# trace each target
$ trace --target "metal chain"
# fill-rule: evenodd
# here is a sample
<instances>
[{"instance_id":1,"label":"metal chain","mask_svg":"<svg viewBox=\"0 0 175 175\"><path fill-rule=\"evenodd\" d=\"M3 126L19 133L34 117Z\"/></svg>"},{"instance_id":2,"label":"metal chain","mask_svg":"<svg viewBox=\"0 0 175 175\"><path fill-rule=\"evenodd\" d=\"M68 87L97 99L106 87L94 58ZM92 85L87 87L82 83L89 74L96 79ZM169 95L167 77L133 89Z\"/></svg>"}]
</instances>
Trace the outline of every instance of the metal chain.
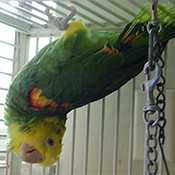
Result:
<instances>
[{"instance_id":1,"label":"metal chain","mask_svg":"<svg viewBox=\"0 0 175 175\"><path fill-rule=\"evenodd\" d=\"M153 125L153 124L155 121L154 119L150 119L151 120L147 121L147 137L146 142L147 148L145 156L146 156L145 169L145 175L157 175L158 169L158 161L157 163L158 155L157 147L158 143L157 138L158 131L158 127L157 125ZM151 118L150 116L151 115L147 113L147 115L145 112L145 117L147 118L149 116L149 118Z\"/></svg>"},{"instance_id":2,"label":"metal chain","mask_svg":"<svg viewBox=\"0 0 175 175\"><path fill-rule=\"evenodd\" d=\"M159 106L160 113L159 114L159 120L158 124L159 128L159 139L161 144L164 145L165 141L165 134L164 130L167 120L166 122L165 113L166 102L165 91L165 84L166 82L165 77L163 73L163 71L161 71L160 79L158 83L157 84L157 92L156 101L156 105ZM165 66L165 64L164 60L161 55L161 48L160 44L158 44L159 43L161 42L157 41L157 46L156 47L158 51L157 52L158 59L157 62L161 69L163 70Z\"/></svg>"},{"instance_id":3,"label":"metal chain","mask_svg":"<svg viewBox=\"0 0 175 175\"><path fill-rule=\"evenodd\" d=\"M160 110L159 117L158 128L159 126L158 140L161 153L163 162L164 162L165 168L167 175L169 175L170 174L168 166L165 155L164 151L165 137L165 128L167 121L165 115L166 99L165 92L165 88L166 80L163 71L162 71L160 77L160 79L157 85L157 91L158 93L156 99L156 104L159 108ZM160 41L157 41L157 54L158 58L157 62L162 70L163 70L165 66L165 64L164 60L161 55L161 50L162 48L160 44Z\"/></svg>"},{"instance_id":4,"label":"metal chain","mask_svg":"<svg viewBox=\"0 0 175 175\"><path fill-rule=\"evenodd\" d=\"M167 175L169 175L169 172L165 156L163 147L165 142L165 133L164 129L166 124L165 111L165 96L164 92L165 84L165 78L163 74L163 69L165 64L163 58L161 57L162 49L161 43L159 40L159 32L161 31L161 27L158 23L157 16L157 10L158 0L153 0L152 7L152 21L148 22L147 28L149 35L148 62L145 64L144 69L145 77L145 81L143 85L146 96L146 100L144 108L144 117L146 125L146 143L145 158L145 162L144 175L157 175L158 171L158 156L157 145L159 144L162 157L165 167ZM154 96L154 92L157 88L157 97Z\"/></svg>"},{"instance_id":5,"label":"metal chain","mask_svg":"<svg viewBox=\"0 0 175 175\"><path fill-rule=\"evenodd\" d=\"M160 112L159 108L156 104L154 100L153 92L159 79L160 75L158 73L157 76L154 77L154 79L149 79L145 81L144 86L146 94L146 103L144 107L144 117L146 124L146 141L145 160L145 175L157 175L158 169L158 153L157 149L158 141L157 135L158 137L158 128L159 116ZM155 66L158 67L154 70L157 70L154 72L159 72L158 65ZM149 65L150 64L147 64L146 63L145 68L146 70Z\"/></svg>"},{"instance_id":6,"label":"metal chain","mask_svg":"<svg viewBox=\"0 0 175 175\"><path fill-rule=\"evenodd\" d=\"M157 55L158 51L157 46L157 40L158 28L156 23L151 21L148 25L147 27L149 35L149 46L148 61L145 65L144 68L145 80L144 85L144 89L146 96L146 100L144 108L144 117L146 125L146 138L145 163L144 174L147 175L157 175L158 171L158 153L157 149L158 141L158 126L160 111L159 107L156 103L155 99L154 92L159 81L161 76L161 68L157 62L155 61L158 60Z\"/></svg>"}]
</instances>

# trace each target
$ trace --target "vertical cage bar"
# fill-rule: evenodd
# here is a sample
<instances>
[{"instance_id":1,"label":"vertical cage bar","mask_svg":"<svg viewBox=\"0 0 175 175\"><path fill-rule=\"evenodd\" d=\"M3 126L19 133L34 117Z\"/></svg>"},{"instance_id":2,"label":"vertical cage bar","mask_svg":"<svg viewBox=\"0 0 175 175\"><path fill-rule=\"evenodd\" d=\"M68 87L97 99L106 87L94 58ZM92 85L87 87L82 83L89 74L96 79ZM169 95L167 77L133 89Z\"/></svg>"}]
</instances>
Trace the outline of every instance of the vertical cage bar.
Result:
<instances>
[{"instance_id":1,"label":"vertical cage bar","mask_svg":"<svg viewBox=\"0 0 175 175\"><path fill-rule=\"evenodd\" d=\"M15 74L16 74L19 67L19 63L16 61L18 52L19 52L19 43L19 38L17 32L15 32L15 45L17 45L18 47L16 47L14 48L13 61L13 66L12 79L14 78Z\"/></svg>"},{"instance_id":2,"label":"vertical cage bar","mask_svg":"<svg viewBox=\"0 0 175 175\"><path fill-rule=\"evenodd\" d=\"M19 32L15 32L15 42L14 40L16 47L14 48L13 63L13 67L12 78L14 78L15 74L19 71L21 64L21 58L25 57L23 56L25 55L22 55L20 51L21 47L20 36ZM10 159L9 163L10 165L9 170L9 174L11 175L18 174L16 175L21 175L21 161L14 155L16 154L11 153L10 155Z\"/></svg>"},{"instance_id":3,"label":"vertical cage bar","mask_svg":"<svg viewBox=\"0 0 175 175\"><path fill-rule=\"evenodd\" d=\"M29 174L32 175L33 173L33 165L31 164L29 164Z\"/></svg>"},{"instance_id":4,"label":"vertical cage bar","mask_svg":"<svg viewBox=\"0 0 175 175\"><path fill-rule=\"evenodd\" d=\"M36 40L36 55L38 53L39 49L39 38L37 35ZM53 167L49 167L49 171L49 175L52 175L55 170L53 170ZM47 175L48 173L46 173L46 167L43 167L42 170L42 175ZM52 41L52 35L50 35L49 38L49 43L53 42ZM54 175L56 173L55 171Z\"/></svg>"},{"instance_id":5,"label":"vertical cage bar","mask_svg":"<svg viewBox=\"0 0 175 175\"><path fill-rule=\"evenodd\" d=\"M46 175L46 169L47 168L43 167L42 172L43 175Z\"/></svg>"},{"instance_id":6,"label":"vertical cage bar","mask_svg":"<svg viewBox=\"0 0 175 175\"><path fill-rule=\"evenodd\" d=\"M49 39L49 43L51 43L53 39L53 35L51 34L50 33Z\"/></svg>"},{"instance_id":7,"label":"vertical cage bar","mask_svg":"<svg viewBox=\"0 0 175 175\"><path fill-rule=\"evenodd\" d=\"M11 175L12 173L11 172L12 168L11 170L12 157L12 153L10 152L9 151L8 158L8 166L9 164L8 170L8 174L6 175Z\"/></svg>"},{"instance_id":8,"label":"vertical cage bar","mask_svg":"<svg viewBox=\"0 0 175 175\"><path fill-rule=\"evenodd\" d=\"M113 153L114 151L113 166L113 175L117 175L118 163L118 154L119 138L119 130L120 114L120 90L118 90L117 101L117 114L114 126L114 148Z\"/></svg>"},{"instance_id":9,"label":"vertical cage bar","mask_svg":"<svg viewBox=\"0 0 175 175\"><path fill-rule=\"evenodd\" d=\"M164 169L162 158L160 153L159 156L160 154L159 168L160 166L159 173L161 175L163 175Z\"/></svg>"},{"instance_id":10,"label":"vertical cage bar","mask_svg":"<svg viewBox=\"0 0 175 175\"><path fill-rule=\"evenodd\" d=\"M39 37L37 35L36 40L36 47L35 52L37 55L38 51L39 41ZM29 169L29 174L32 175L33 168L32 164L30 164Z\"/></svg>"},{"instance_id":11,"label":"vertical cage bar","mask_svg":"<svg viewBox=\"0 0 175 175\"><path fill-rule=\"evenodd\" d=\"M5 175L8 175L9 165L9 152L7 152L6 162L6 166Z\"/></svg>"},{"instance_id":12,"label":"vertical cage bar","mask_svg":"<svg viewBox=\"0 0 175 175\"><path fill-rule=\"evenodd\" d=\"M90 105L89 103L87 109L87 113L86 128L86 134L85 139L86 137L85 146L85 161L84 164L85 162L84 167L84 175L87 175L88 169L88 159L89 145L89 134L90 120Z\"/></svg>"},{"instance_id":13,"label":"vertical cage bar","mask_svg":"<svg viewBox=\"0 0 175 175\"><path fill-rule=\"evenodd\" d=\"M14 77L16 71L17 73L17 65L16 67L17 64L15 59L17 55L17 53L19 49L19 47L15 47L14 49L13 60L12 58L13 62L13 66L12 75L12 80ZM13 167L13 162L12 161L14 157L14 156L11 152L10 154L10 158L9 165L10 163L9 171L9 175L12 175L13 168L12 165ZM15 32L15 39L14 44L18 46L19 46L18 43L19 45L18 39L17 32Z\"/></svg>"},{"instance_id":14,"label":"vertical cage bar","mask_svg":"<svg viewBox=\"0 0 175 175\"><path fill-rule=\"evenodd\" d=\"M56 166L51 166L50 168L49 166L49 171L48 175L55 175L56 171Z\"/></svg>"},{"instance_id":15,"label":"vertical cage bar","mask_svg":"<svg viewBox=\"0 0 175 175\"><path fill-rule=\"evenodd\" d=\"M56 171L55 175L59 175L60 173L60 160L58 160L56 167Z\"/></svg>"},{"instance_id":16,"label":"vertical cage bar","mask_svg":"<svg viewBox=\"0 0 175 175\"><path fill-rule=\"evenodd\" d=\"M12 169L11 170L12 158L12 153L9 153L9 160L8 165L9 163L9 168L8 175L9 175L13 174L11 173Z\"/></svg>"},{"instance_id":17,"label":"vertical cage bar","mask_svg":"<svg viewBox=\"0 0 175 175\"><path fill-rule=\"evenodd\" d=\"M76 124L76 108L73 112L73 116L72 131L72 147L71 158L71 162L70 175L73 175L74 173L74 163L75 149L75 138Z\"/></svg>"},{"instance_id":18,"label":"vertical cage bar","mask_svg":"<svg viewBox=\"0 0 175 175\"><path fill-rule=\"evenodd\" d=\"M134 77L133 81L132 90L132 109L130 119L129 138L129 150L128 154L129 152L128 159L128 175L132 175L133 173L133 148L134 132L134 124L135 116L134 118L135 114L135 84L136 82Z\"/></svg>"},{"instance_id":19,"label":"vertical cage bar","mask_svg":"<svg viewBox=\"0 0 175 175\"><path fill-rule=\"evenodd\" d=\"M40 37L36 37L36 45L35 52L37 55L38 51L39 39L39 38ZM32 175L33 169L33 167L31 163L29 166L29 174ZM43 173L43 175L44 175L44 174Z\"/></svg>"},{"instance_id":20,"label":"vertical cage bar","mask_svg":"<svg viewBox=\"0 0 175 175\"><path fill-rule=\"evenodd\" d=\"M39 37L37 35L36 40L36 48L35 52L37 55L39 48Z\"/></svg>"},{"instance_id":21,"label":"vertical cage bar","mask_svg":"<svg viewBox=\"0 0 175 175\"><path fill-rule=\"evenodd\" d=\"M98 175L102 175L103 163L103 152L104 144L103 146L104 140L104 127L105 113L105 98L103 98L102 101L102 114L101 123L100 138L99 153L99 158L98 171Z\"/></svg>"}]
</instances>

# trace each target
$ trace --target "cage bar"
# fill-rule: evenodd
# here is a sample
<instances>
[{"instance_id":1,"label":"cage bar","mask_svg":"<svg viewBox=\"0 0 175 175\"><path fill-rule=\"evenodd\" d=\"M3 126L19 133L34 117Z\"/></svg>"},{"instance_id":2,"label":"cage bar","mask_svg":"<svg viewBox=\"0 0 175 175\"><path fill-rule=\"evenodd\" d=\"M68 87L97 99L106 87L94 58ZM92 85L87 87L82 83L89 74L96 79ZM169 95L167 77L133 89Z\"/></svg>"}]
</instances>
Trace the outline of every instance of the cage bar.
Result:
<instances>
[{"instance_id":1,"label":"cage bar","mask_svg":"<svg viewBox=\"0 0 175 175\"><path fill-rule=\"evenodd\" d=\"M67 14L61 11L58 11L58 10L52 7L41 1L34 0L35 2L45 7L46 8L47 8L55 12L59 15L63 16L67 16L65 15Z\"/></svg>"},{"instance_id":2,"label":"cage bar","mask_svg":"<svg viewBox=\"0 0 175 175\"><path fill-rule=\"evenodd\" d=\"M0 40L0 44L1 43L15 47L16 47L15 44L10 43L5 41Z\"/></svg>"},{"instance_id":3,"label":"cage bar","mask_svg":"<svg viewBox=\"0 0 175 175\"><path fill-rule=\"evenodd\" d=\"M136 16L136 13L135 13L130 9L123 5L120 5L122 4L118 2L113 0L109 0L110 3L124 11L124 12L129 14L130 15L134 17Z\"/></svg>"},{"instance_id":4,"label":"cage bar","mask_svg":"<svg viewBox=\"0 0 175 175\"><path fill-rule=\"evenodd\" d=\"M98 166L98 175L102 175L103 163L103 150L104 136L104 127L105 113L105 98L103 98L102 101L102 107L101 122L100 134L99 149L99 154L98 152L99 156L99 160L97 161L99 161Z\"/></svg>"},{"instance_id":5,"label":"cage bar","mask_svg":"<svg viewBox=\"0 0 175 175\"><path fill-rule=\"evenodd\" d=\"M72 141L71 156L71 162L70 175L74 175L74 162L75 148L75 138L76 124L76 110L73 111L73 115L72 118L73 116L72 127Z\"/></svg>"},{"instance_id":6,"label":"cage bar","mask_svg":"<svg viewBox=\"0 0 175 175\"><path fill-rule=\"evenodd\" d=\"M115 13L112 11L110 10L112 9L110 9L101 3L97 1L91 0L87 0L90 2L103 10L114 16L120 20L124 22L129 22L129 20L128 19L124 17L119 14Z\"/></svg>"},{"instance_id":7,"label":"cage bar","mask_svg":"<svg viewBox=\"0 0 175 175\"><path fill-rule=\"evenodd\" d=\"M34 10L46 16L47 17L46 13L38 8L37 8L32 5L28 3L26 2L28 1L23 1L22 4L24 6L27 8L32 9L30 10Z\"/></svg>"},{"instance_id":8,"label":"cage bar","mask_svg":"<svg viewBox=\"0 0 175 175\"><path fill-rule=\"evenodd\" d=\"M82 13L78 11L77 14L78 15L81 17L82 17L87 20L94 22L96 24L101 26L101 27L104 25L95 20L91 18L84 13ZM80 7L81 7L89 12L92 12L92 10L91 10L87 7L83 5L77 1L72 1L72 3L78 5ZM65 4L59 1L54 1L56 4L68 10L70 10L69 6L68 6Z\"/></svg>"},{"instance_id":9,"label":"cage bar","mask_svg":"<svg viewBox=\"0 0 175 175\"><path fill-rule=\"evenodd\" d=\"M102 19L106 22L114 25L118 25L119 24L114 21L112 21L112 20L97 12L91 8L87 6L84 5L85 3L84 4L79 2L80 1L74 1L73 3L84 9L89 12L90 12L94 15ZM61 5L65 7L67 7L62 3L58 3ZM83 16L84 18L84 15Z\"/></svg>"},{"instance_id":10,"label":"cage bar","mask_svg":"<svg viewBox=\"0 0 175 175\"><path fill-rule=\"evenodd\" d=\"M13 58L9 58L1 56L0 57L1 59L10 60L8 61L13 61Z\"/></svg>"},{"instance_id":11,"label":"cage bar","mask_svg":"<svg viewBox=\"0 0 175 175\"><path fill-rule=\"evenodd\" d=\"M1 90L7 91L9 89L0 87L0 91Z\"/></svg>"},{"instance_id":12,"label":"cage bar","mask_svg":"<svg viewBox=\"0 0 175 175\"><path fill-rule=\"evenodd\" d=\"M134 136L134 129L135 113L135 87L136 81L135 83L135 78L133 79L132 92L132 107L130 119L130 125L129 134L130 132L129 137L129 148L128 163L128 175L132 175L133 173L133 152L134 142L133 144Z\"/></svg>"},{"instance_id":13,"label":"cage bar","mask_svg":"<svg viewBox=\"0 0 175 175\"><path fill-rule=\"evenodd\" d=\"M88 104L87 108L87 112L86 127L86 134L85 139L86 137L85 146L85 155L84 170L84 175L87 175L88 171L88 159L89 145L89 134L90 120L90 104Z\"/></svg>"},{"instance_id":14,"label":"cage bar","mask_svg":"<svg viewBox=\"0 0 175 175\"><path fill-rule=\"evenodd\" d=\"M11 73L1 72L0 73L0 74L9 76L13 76L12 75Z\"/></svg>"},{"instance_id":15,"label":"cage bar","mask_svg":"<svg viewBox=\"0 0 175 175\"><path fill-rule=\"evenodd\" d=\"M35 15L34 13L30 12L26 9L22 8L23 7L13 5L9 3L4 3L8 5L9 5L9 6L14 8L14 9L18 10L19 13L26 15L30 17L33 17L42 21L46 23L49 21L45 19L40 17L40 16Z\"/></svg>"},{"instance_id":16,"label":"cage bar","mask_svg":"<svg viewBox=\"0 0 175 175\"><path fill-rule=\"evenodd\" d=\"M120 90L118 90L117 99L117 111L115 123L114 128L114 145L113 150L114 148L113 153L114 154L113 161L113 175L116 175L118 172L117 173L118 169L118 165L117 167L118 163L118 153L119 137L119 130L120 114Z\"/></svg>"},{"instance_id":17,"label":"cage bar","mask_svg":"<svg viewBox=\"0 0 175 175\"><path fill-rule=\"evenodd\" d=\"M17 17L22 21L26 23L31 24L37 27L41 27L41 28L44 26L28 18L24 17L24 16L13 12L9 10L5 9L1 7L0 6L0 10L4 11L4 12L12 15Z\"/></svg>"}]
</instances>

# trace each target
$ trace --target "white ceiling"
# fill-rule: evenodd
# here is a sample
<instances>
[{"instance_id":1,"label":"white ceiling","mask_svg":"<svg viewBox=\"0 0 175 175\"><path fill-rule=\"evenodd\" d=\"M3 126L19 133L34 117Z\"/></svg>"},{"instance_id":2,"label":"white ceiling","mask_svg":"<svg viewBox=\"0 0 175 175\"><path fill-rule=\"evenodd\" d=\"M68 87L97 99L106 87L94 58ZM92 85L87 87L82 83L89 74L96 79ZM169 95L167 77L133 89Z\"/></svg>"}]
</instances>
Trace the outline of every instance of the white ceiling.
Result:
<instances>
[{"instance_id":1,"label":"white ceiling","mask_svg":"<svg viewBox=\"0 0 175 175\"><path fill-rule=\"evenodd\" d=\"M49 8L51 13L55 16L60 17L64 17L70 13L70 6L74 6L77 11L75 18L81 19L87 23L90 27L100 30L105 30L118 28L118 29L132 19L133 19L140 9L142 7L150 1L147 0L0 0L0 21L9 25L13 26L22 31L29 33L36 33L39 31L45 31L45 33L53 33L60 30L55 26L48 24L48 18L45 11ZM175 0L159 0L160 3L164 2L168 3L175 4Z\"/></svg>"}]
</instances>

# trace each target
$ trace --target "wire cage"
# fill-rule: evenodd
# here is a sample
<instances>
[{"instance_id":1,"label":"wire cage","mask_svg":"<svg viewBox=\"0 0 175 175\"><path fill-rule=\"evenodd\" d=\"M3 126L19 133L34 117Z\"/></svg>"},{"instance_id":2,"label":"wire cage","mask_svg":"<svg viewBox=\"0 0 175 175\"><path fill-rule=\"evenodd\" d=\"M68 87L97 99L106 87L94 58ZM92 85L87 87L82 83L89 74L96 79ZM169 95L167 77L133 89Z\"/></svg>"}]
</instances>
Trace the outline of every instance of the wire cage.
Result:
<instances>
[{"instance_id":1,"label":"wire cage","mask_svg":"<svg viewBox=\"0 0 175 175\"><path fill-rule=\"evenodd\" d=\"M77 109L68 114L68 120L65 127L67 127L63 142L63 148L59 162L52 166L47 168L22 162L14 155L7 151L7 132L3 120L3 109L4 101L11 79L27 61L31 59L40 49L50 42L61 36L63 32L49 19L46 10L49 9L54 16L61 18L70 13L70 6L76 7L77 13L75 17L83 20L91 28L95 30L116 31L120 31L126 23L132 19L143 6L143 4L149 1L143 0L81 0L0 0L0 28L5 37L0 35L0 49L6 49L4 55L0 52L0 135L0 175L97 175L138 175L143 174L144 144L144 132L143 112L144 94L139 86L144 81L143 74L139 74L136 78L131 80L119 90L100 100ZM175 174L175 156L174 127L175 121L174 117L175 93L175 84L173 80L175 60L174 53L175 42L172 39L163 55L166 61L165 75L167 80L166 89L166 96L167 100L166 113L168 120L166 131L167 136L165 148L168 162L170 168L171 174ZM164 175L164 169L160 158L160 175ZM175 2L170 1L159 1L173 4ZM9 65L5 69L4 65Z\"/></svg>"}]
</instances>

